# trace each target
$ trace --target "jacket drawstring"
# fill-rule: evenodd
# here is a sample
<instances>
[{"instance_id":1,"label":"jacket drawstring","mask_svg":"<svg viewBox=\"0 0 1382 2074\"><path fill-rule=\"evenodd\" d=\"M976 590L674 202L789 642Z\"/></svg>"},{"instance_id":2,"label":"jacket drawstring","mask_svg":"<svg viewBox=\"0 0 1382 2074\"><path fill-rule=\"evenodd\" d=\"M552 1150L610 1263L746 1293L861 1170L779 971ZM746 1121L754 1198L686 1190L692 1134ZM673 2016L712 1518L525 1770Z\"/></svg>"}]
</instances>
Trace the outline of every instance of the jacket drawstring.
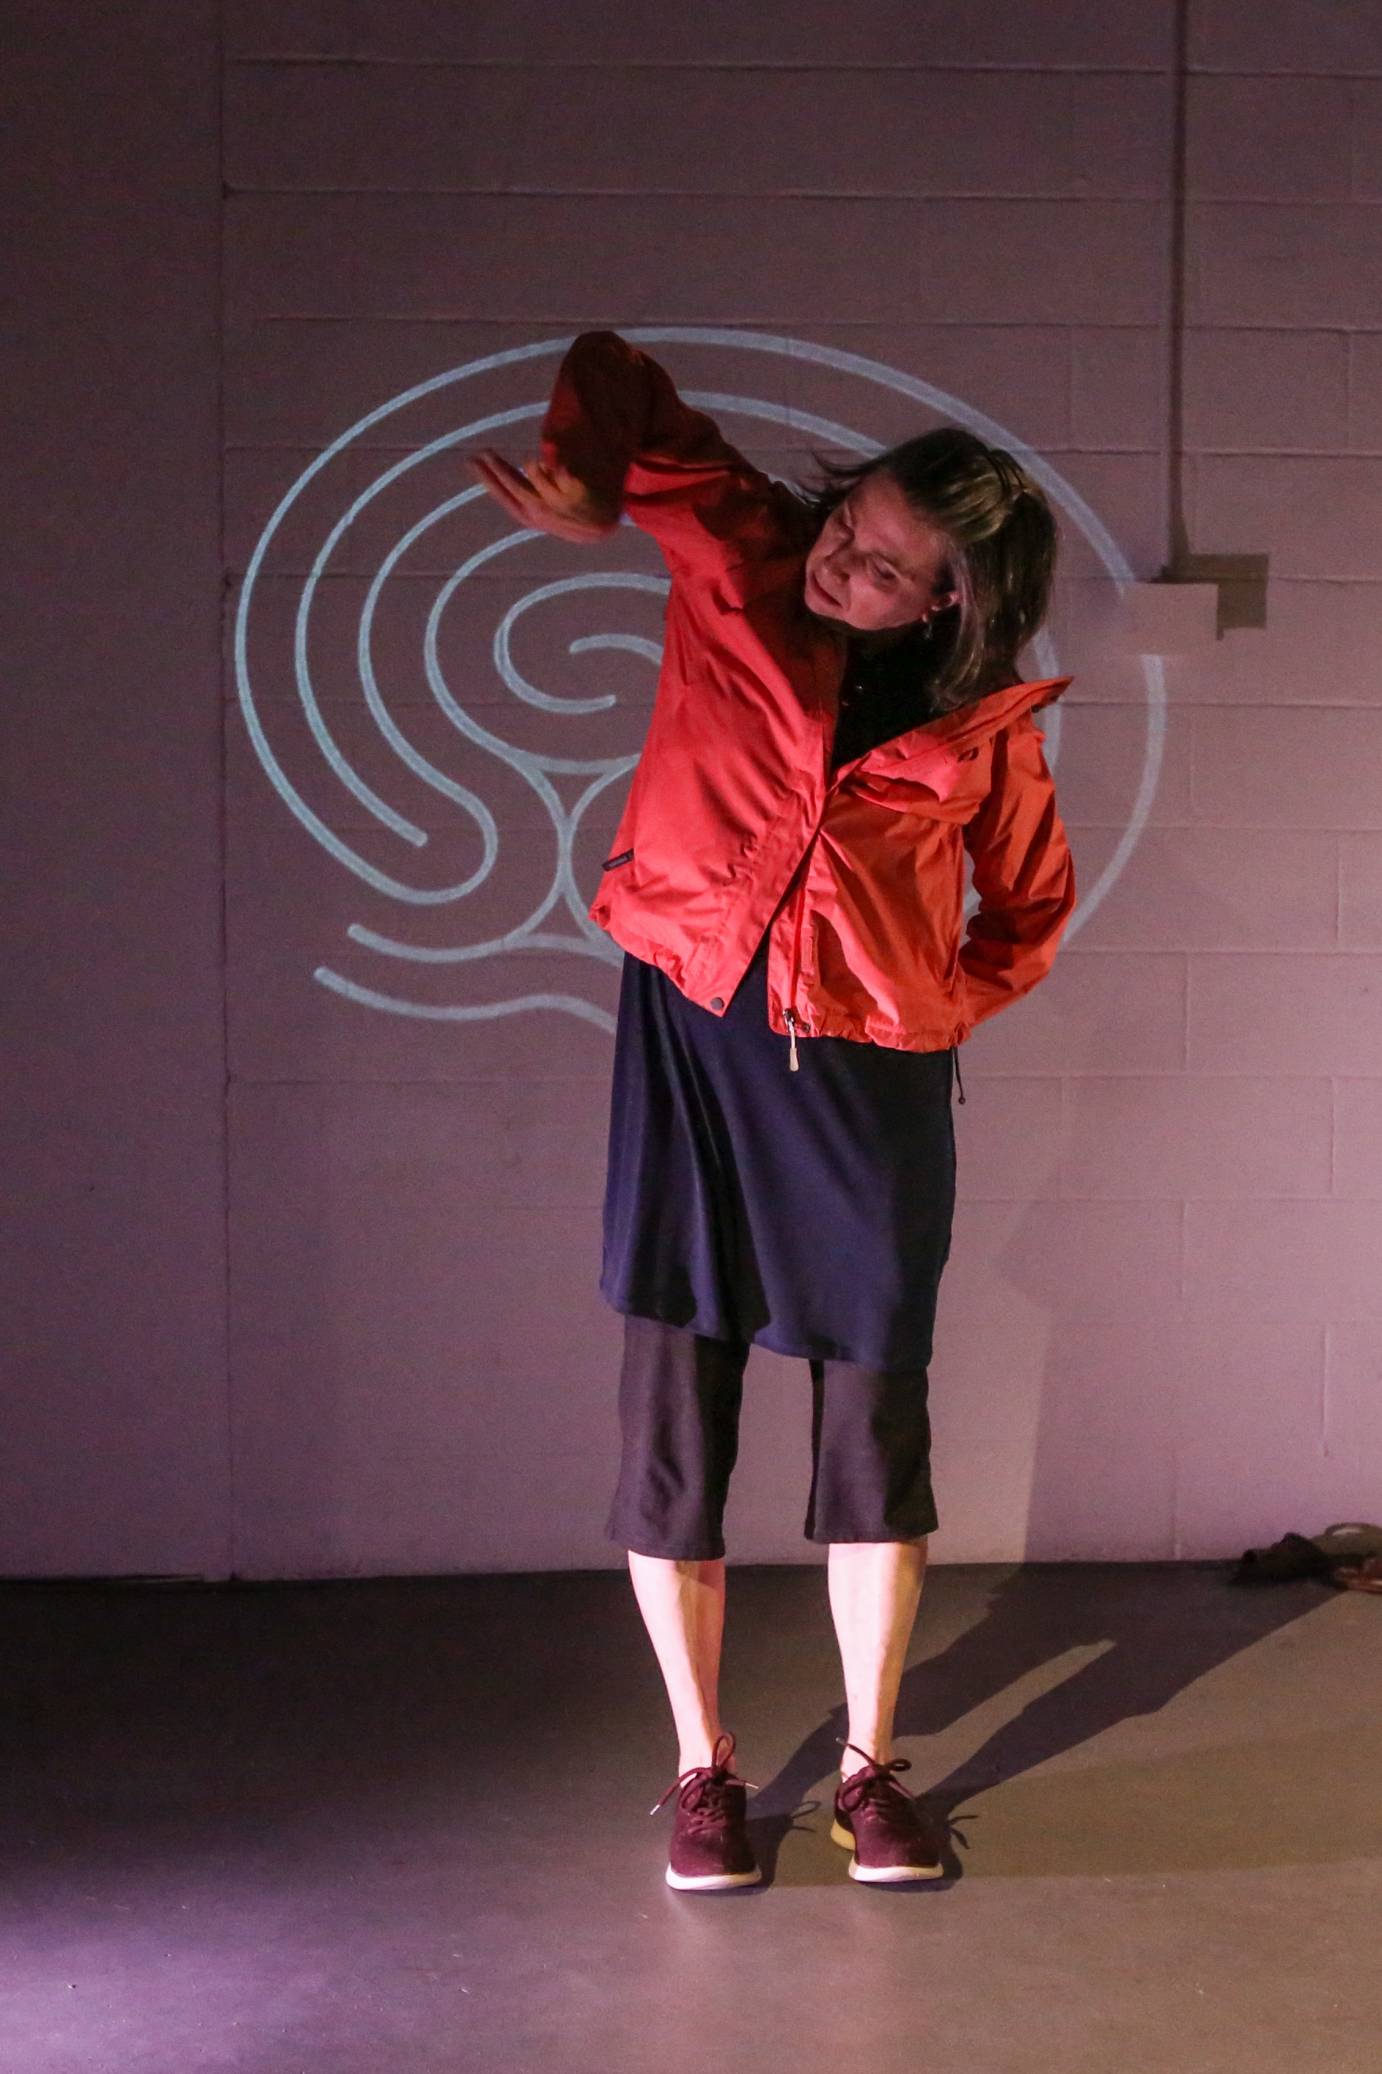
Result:
<instances>
[{"instance_id":1,"label":"jacket drawstring","mask_svg":"<svg viewBox=\"0 0 1382 2074\"><path fill-rule=\"evenodd\" d=\"M951 1051L954 1076L959 1088L959 1100L962 1105L966 1100L963 1085L963 1081L960 1072L958 1046L952 1044Z\"/></svg>"}]
</instances>

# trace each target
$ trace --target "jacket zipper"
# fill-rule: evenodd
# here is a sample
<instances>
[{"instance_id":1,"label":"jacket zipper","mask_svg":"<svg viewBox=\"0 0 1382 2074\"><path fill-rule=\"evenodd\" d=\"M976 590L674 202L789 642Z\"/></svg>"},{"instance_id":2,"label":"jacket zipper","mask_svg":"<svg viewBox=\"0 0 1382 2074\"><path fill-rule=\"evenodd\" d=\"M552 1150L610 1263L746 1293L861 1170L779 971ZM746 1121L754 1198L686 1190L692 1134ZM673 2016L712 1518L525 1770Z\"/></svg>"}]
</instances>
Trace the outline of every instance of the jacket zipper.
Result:
<instances>
[{"instance_id":1,"label":"jacket zipper","mask_svg":"<svg viewBox=\"0 0 1382 2074\"><path fill-rule=\"evenodd\" d=\"M811 850L820 831L832 792L839 780L840 769L827 770L824 800L800 867L800 880L797 891L797 910L794 925L787 1002L783 1014L789 1035L789 1071L799 1071L797 1044L798 1029L808 1034L801 1026L793 1005L795 997L800 958L800 946Z\"/></svg>"},{"instance_id":2,"label":"jacket zipper","mask_svg":"<svg viewBox=\"0 0 1382 2074\"><path fill-rule=\"evenodd\" d=\"M804 918L806 887L810 850L809 845L796 894L797 907L793 929L792 948L789 972L788 1003L783 1012L789 1036L789 1071L799 1071L797 1040L799 1021L793 1005L799 968L800 943ZM959 1103L964 1104L966 1100L959 1064L958 1047L954 1045L950 1047Z\"/></svg>"},{"instance_id":3,"label":"jacket zipper","mask_svg":"<svg viewBox=\"0 0 1382 2074\"><path fill-rule=\"evenodd\" d=\"M798 1017L793 1006L797 981L801 935L804 912L807 874L805 860L797 893L797 910L794 925L789 975L788 1004L784 1009L784 1018L789 1034L789 1071L800 1070L797 1049Z\"/></svg>"},{"instance_id":4,"label":"jacket zipper","mask_svg":"<svg viewBox=\"0 0 1382 2074\"><path fill-rule=\"evenodd\" d=\"M807 848L797 892L797 911L794 925L787 1004L782 1011L789 1035L789 1070L798 1071L797 1032L802 1027L793 1005L796 989L810 850L820 829L831 793L838 783L844 769L862 761L872 750L865 750L857 757L849 759L848 766L839 766L828 771L822 812ZM965 1098L961 1087L959 1099L963 1102Z\"/></svg>"},{"instance_id":5,"label":"jacket zipper","mask_svg":"<svg viewBox=\"0 0 1382 2074\"><path fill-rule=\"evenodd\" d=\"M801 1024L793 1006L799 968L799 955L811 850L820 831L832 794L839 782L844 766L827 769L824 797L820 813L807 845L801 868L801 875L797 893L798 906L794 925L787 1003L782 1014L789 1033L789 1070L799 1071L797 1039L799 1029L805 1034L809 1034ZM862 752L859 758L850 759L850 767L868 752Z\"/></svg>"}]
</instances>

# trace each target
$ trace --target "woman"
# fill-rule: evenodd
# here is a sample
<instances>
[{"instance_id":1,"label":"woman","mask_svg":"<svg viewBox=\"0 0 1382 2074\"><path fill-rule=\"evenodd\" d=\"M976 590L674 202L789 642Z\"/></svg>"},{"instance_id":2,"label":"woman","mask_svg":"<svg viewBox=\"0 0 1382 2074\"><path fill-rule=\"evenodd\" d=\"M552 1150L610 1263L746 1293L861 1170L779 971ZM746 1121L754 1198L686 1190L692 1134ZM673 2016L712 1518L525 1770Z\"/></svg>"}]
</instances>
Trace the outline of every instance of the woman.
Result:
<instances>
[{"instance_id":1,"label":"woman","mask_svg":"<svg viewBox=\"0 0 1382 2074\"><path fill-rule=\"evenodd\" d=\"M1072 863L1032 714L1071 680L1022 681L1015 660L1045 619L1058 541L1047 500L1011 455L947 425L853 467L826 466L815 493L800 493L758 471L680 398L662 367L613 331L579 336L561 364L535 458L520 470L489 449L472 458L483 484L513 518L571 541L600 541L626 516L655 537L672 575L662 667L648 733L590 915L624 948L612 1095L601 1292L626 1317L620 1405L624 1457L606 1532L626 1549L637 1600L663 1674L680 1742L668 1883L696 1891L758 1881L732 1736L721 1731L717 1689L725 1594L723 1510L736 1450L743 1368L754 1343L810 1362L813 1477L804 1532L828 1548L828 1594L844 1672L849 1724L831 1827L857 1881L889 1883L939 1875L939 1844L892 1754L893 1712L934 1528L927 1390L936 1294L949 1247L955 1176L951 1084L960 1041L1048 972L1075 898ZM981 904L964 930L964 852Z\"/></svg>"}]
</instances>

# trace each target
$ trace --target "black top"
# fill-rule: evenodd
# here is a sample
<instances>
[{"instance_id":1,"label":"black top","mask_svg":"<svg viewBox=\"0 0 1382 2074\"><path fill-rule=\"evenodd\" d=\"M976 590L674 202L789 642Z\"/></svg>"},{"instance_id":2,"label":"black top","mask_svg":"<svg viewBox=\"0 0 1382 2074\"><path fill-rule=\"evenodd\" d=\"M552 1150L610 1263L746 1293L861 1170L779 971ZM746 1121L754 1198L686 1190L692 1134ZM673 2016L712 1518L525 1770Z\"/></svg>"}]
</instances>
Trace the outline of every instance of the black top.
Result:
<instances>
[{"instance_id":1,"label":"black top","mask_svg":"<svg viewBox=\"0 0 1382 2074\"><path fill-rule=\"evenodd\" d=\"M907 730L937 716L929 686L929 645L911 633L892 643L871 649L853 640L848 645L840 695L840 708L832 754L832 769Z\"/></svg>"}]
</instances>

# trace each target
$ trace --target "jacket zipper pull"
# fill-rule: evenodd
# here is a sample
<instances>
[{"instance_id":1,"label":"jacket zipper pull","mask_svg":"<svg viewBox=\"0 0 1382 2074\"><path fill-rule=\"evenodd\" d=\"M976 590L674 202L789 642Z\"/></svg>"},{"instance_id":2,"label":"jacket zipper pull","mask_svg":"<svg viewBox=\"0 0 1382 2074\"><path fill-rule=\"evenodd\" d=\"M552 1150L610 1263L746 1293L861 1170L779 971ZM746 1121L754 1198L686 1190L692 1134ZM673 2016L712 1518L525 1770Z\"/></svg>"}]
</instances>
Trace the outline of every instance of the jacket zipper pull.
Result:
<instances>
[{"instance_id":1,"label":"jacket zipper pull","mask_svg":"<svg viewBox=\"0 0 1382 2074\"><path fill-rule=\"evenodd\" d=\"M784 1011L784 1018L788 1027L790 1043L789 1050L789 1069L793 1071L799 1070L799 1062L796 1043L796 1019L794 1011L789 1008Z\"/></svg>"}]
</instances>

